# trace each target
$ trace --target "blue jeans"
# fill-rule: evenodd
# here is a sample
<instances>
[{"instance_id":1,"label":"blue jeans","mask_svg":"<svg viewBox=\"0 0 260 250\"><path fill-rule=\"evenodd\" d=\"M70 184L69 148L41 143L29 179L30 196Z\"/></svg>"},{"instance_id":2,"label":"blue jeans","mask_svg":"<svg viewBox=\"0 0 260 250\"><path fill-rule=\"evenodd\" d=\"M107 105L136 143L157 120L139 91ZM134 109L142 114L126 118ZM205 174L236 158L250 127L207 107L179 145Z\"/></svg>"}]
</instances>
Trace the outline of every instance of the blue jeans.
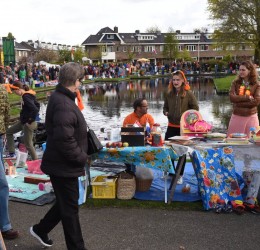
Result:
<instances>
[{"instance_id":1,"label":"blue jeans","mask_svg":"<svg viewBox=\"0 0 260 250\"><path fill-rule=\"evenodd\" d=\"M9 193L9 189L8 184L6 178L5 171L3 163L2 154L3 156L3 139L1 135L0 138L0 158L1 156L0 163L0 229L2 232L10 230L12 228L11 225L9 217L8 206Z\"/></svg>"}]
</instances>

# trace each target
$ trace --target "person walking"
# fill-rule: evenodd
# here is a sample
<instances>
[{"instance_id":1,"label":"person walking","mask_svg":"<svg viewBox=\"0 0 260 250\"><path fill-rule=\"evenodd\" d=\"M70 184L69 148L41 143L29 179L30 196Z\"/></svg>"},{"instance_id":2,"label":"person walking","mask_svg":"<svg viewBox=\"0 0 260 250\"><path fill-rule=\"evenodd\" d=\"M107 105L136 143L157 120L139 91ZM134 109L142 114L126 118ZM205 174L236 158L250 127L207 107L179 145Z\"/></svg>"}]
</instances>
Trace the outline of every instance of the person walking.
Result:
<instances>
[{"instance_id":1,"label":"person walking","mask_svg":"<svg viewBox=\"0 0 260 250\"><path fill-rule=\"evenodd\" d=\"M10 107L9 105L8 98L8 94L4 86L0 84L0 140L0 228L2 235L4 239L8 239L10 240L15 239L19 236L19 232L13 229L10 220L8 208L9 192L9 188L5 173L5 168L3 162L3 141L6 130L7 125L8 127L9 111Z\"/></svg>"},{"instance_id":2,"label":"person walking","mask_svg":"<svg viewBox=\"0 0 260 250\"><path fill-rule=\"evenodd\" d=\"M190 87L186 79L185 75L180 69L172 73L172 78L169 83L168 92L164 100L163 113L168 119L168 125L167 130L165 136L165 140L171 137L180 135L180 122L182 114L187 110L192 109L199 110L198 102L197 102L196 98L190 89ZM184 167L180 174L181 176L178 181L178 184L182 184L183 181L182 176L184 171Z\"/></svg>"},{"instance_id":3,"label":"person walking","mask_svg":"<svg viewBox=\"0 0 260 250\"><path fill-rule=\"evenodd\" d=\"M87 139L87 125L82 113L75 102L76 93L84 76L84 69L81 65L71 62L62 66L60 70L59 81L55 91L50 97L47 108L45 122L47 137L46 149L42 160L41 169L45 174L49 175L54 191L56 197L56 201L52 207L38 224L33 225L30 229L31 235L37 239L44 246L49 247L53 245L53 242L48 235L61 220L65 237L67 249L72 250L80 250L85 249L79 218L78 207L79 192L78 177L83 176L85 172L84 167L87 160L87 150L88 146Z\"/></svg>"},{"instance_id":4,"label":"person walking","mask_svg":"<svg viewBox=\"0 0 260 250\"><path fill-rule=\"evenodd\" d=\"M18 132L23 131L23 137L24 143L32 159L33 160L37 160L37 155L33 143L33 133L37 126L36 118L38 115L40 109L40 105L36 99L35 95L36 95L35 91L31 90L27 85L23 84L19 81L15 81L11 87L14 93L22 97L22 108L20 114L20 120L13 125L7 129L6 133L7 139L7 146L9 153L6 157L9 158L15 157L15 152L14 139L13 135Z\"/></svg>"}]
</instances>

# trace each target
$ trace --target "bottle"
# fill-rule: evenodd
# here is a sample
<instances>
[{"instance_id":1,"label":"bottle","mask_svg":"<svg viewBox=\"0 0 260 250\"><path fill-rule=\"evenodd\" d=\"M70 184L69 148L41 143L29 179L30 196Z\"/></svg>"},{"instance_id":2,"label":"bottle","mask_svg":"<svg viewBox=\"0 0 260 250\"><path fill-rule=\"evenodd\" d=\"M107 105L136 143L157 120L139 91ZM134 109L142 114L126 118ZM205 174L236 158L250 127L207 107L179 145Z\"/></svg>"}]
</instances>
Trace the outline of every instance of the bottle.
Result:
<instances>
[{"instance_id":1,"label":"bottle","mask_svg":"<svg viewBox=\"0 0 260 250\"><path fill-rule=\"evenodd\" d=\"M250 136L249 140L250 142L254 142L255 137L256 133L256 128L255 127L251 127L250 130Z\"/></svg>"},{"instance_id":2,"label":"bottle","mask_svg":"<svg viewBox=\"0 0 260 250\"><path fill-rule=\"evenodd\" d=\"M162 136L161 138L162 131L160 127L160 125L161 124L155 123L152 128L151 132L152 138L152 146L160 146L164 145L162 143Z\"/></svg>"},{"instance_id":3,"label":"bottle","mask_svg":"<svg viewBox=\"0 0 260 250\"><path fill-rule=\"evenodd\" d=\"M146 128L145 135L146 137L150 137L151 129L148 121L146 121Z\"/></svg>"}]
</instances>

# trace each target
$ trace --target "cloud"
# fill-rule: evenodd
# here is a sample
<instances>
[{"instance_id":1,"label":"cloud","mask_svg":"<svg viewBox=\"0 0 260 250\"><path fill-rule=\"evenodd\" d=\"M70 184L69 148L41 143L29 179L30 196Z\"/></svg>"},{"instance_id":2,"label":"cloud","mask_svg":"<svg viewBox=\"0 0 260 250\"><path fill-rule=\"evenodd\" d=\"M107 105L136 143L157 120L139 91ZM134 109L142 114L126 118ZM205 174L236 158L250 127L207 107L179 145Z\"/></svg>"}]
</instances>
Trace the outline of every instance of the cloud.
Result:
<instances>
[{"instance_id":1,"label":"cloud","mask_svg":"<svg viewBox=\"0 0 260 250\"><path fill-rule=\"evenodd\" d=\"M7 0L1 3L1 10L11 10L12 14L10 17L10 11L2 11L0 17L0 23L5 24L1 26L0 36L7 36L8 32L12 32L18 42L30 40L41 40L47 42L75 45L80 44L90 35L96 34L100 29L109 26L112 30L116 25L120 32L130 33L139 30L144 33L148 27L156 26L160 28L162 32L167 32L168 28L178 29L184 32L193 32L194 28L199 28L207 26L209 22L206 11L207 4L207 0L184 0L180 1L166 0L114 0L109 2L106 0L101 0L92 2L83 0L47 0L41 1L25 0L21 1L13 0Z\"/></svg>"}]
</instances>

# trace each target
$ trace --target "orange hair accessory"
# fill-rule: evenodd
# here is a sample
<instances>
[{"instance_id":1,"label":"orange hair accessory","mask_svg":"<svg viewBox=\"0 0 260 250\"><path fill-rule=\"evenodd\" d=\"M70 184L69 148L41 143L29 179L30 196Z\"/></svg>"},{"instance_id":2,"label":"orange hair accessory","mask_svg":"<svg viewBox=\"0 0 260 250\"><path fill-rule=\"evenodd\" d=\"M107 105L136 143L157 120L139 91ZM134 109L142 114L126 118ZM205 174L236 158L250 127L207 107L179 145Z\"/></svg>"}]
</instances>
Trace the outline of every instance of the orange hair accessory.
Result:
<instances>
[{"instance_id":1,"label":"orange hair accessory","mask_svg":"<svg viewBox=\"0 0 260 250\"><path fill-rule=\"evenodd\" d=\"M81 95L79 90L77 88L76 93L77 103L80 110L82 111L84 108L84 107Z\"/></svg>"}]
</instances>

